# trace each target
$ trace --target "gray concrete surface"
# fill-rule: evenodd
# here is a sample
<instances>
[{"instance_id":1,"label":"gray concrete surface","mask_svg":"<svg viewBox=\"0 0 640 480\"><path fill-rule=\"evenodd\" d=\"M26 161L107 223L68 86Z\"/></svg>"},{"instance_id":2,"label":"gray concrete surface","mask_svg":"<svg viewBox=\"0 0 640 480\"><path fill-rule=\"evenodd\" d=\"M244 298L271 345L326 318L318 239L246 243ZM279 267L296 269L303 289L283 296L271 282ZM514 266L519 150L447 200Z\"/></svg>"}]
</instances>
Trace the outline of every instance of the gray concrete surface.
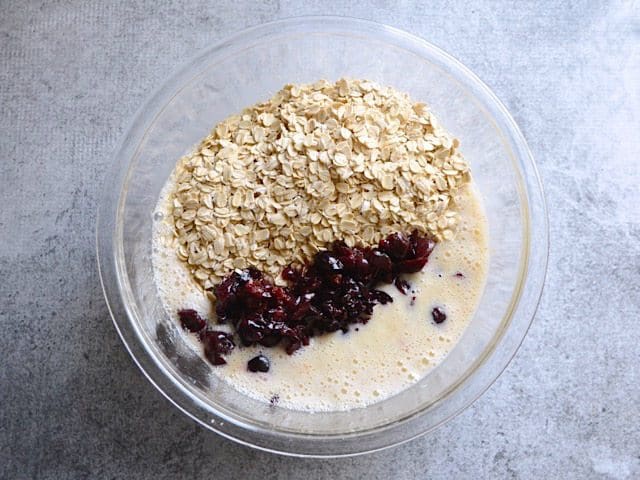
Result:
<instances>
[{"instance_id":1,"label":"gray concrete surface","mask_svg":"<svg viewBox=\"0 0 640 480\"><path fill-rule=\"evenodd\" d=\"M0 473L1 479L354 478L382 479L439 478L640 478L640 15L638 2L574 2L412 1L388 2L371 0L357 7L334 1L185 2L1 1L0 6ZM174 409L142 376L124 350L111 323L99 285L93 242L97 198L113 149L133 113L170 72L199 49L239 29L273 19L302 14L329 12L372 19L403 28L443 47L476 72L508 106L527 137L540 168L549 203L551 230L550 268L540 309L518 356L493 387L467 411L434 433L395 449L363 457L330 461L290 459L250 450L205 431Z\"/></svg>"}]
</instances>

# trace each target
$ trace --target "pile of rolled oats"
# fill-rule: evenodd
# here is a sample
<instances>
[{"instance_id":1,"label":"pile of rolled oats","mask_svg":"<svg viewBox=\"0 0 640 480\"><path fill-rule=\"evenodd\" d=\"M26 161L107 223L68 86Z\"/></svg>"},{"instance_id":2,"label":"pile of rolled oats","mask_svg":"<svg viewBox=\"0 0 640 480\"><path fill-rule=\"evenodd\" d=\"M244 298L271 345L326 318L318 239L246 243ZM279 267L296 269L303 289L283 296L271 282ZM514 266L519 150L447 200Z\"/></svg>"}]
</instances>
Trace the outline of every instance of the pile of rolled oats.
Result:
<instances>
[{"instance_id":1,"label":"pile of rolled oats","mask_svg":"<svg viewBox=\"0 0 640 480\"><path fill-rule=\"evenodd\" d=\"M342 79L334 83L322 80L313 84L287 85L271 98L221 122L193 153L180 159L175 173L176 185L171 198L172 214L178 257L187 263L194 277L204 289L211 288L235 268L254 267L277 278L284 266L292 262L304 262L337 239L349 244L373 245L392 232L427 231L440 240L453 238L458 215L452 207L455 191L469 179L468 166L457 149L459 142L444 131L423 103L413 103L407 95L369 81Z\"/></svg>"}]
</instances>

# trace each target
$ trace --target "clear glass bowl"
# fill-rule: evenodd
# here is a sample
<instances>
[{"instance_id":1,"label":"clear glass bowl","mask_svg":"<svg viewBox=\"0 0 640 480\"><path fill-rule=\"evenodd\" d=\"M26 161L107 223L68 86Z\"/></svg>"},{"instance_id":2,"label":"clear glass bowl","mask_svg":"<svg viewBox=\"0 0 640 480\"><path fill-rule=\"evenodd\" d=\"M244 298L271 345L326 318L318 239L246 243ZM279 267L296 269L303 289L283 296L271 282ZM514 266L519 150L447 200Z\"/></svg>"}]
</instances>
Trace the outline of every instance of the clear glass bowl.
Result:
<instances>
[{"instance_id":1,"label":"clear glass bowl","mask_svg":"<svg viewBox=\"0 0 640 480\"><path fill-rule=\"evenodd\" d=\"M330 17L308 17L284 20L248 29L203 51L168 80L136 115L115 155L99 208L97 230L98 261L103 288L116 328L134 360L157 389L186 414L213 431L238 442L268 451L301 456L344 456L374 451L403 442L432 430L464 409L488 388L515 354L532 320L544 282L548 248L548 227L543 193L532 157L518 128L502 104L476 76L449 55L421 39L388 26L354 19ZM180 328L164 312L155 289L151 261L151 219L160 190L179 157L189 151L219 121L253 103L268 98L286 83L311 82L323 78L334 80L344 77L371 79L409 93L414 100L426 102L447 129L461 140L461 149L469 161L488 215L491 258L487 284L477 312L458 344L440 365L410 389L366 408L330 413L310 413L273 407L249 398L222 382L211 372L212 366L195 353Z\"/></svg>"}]
</instances>

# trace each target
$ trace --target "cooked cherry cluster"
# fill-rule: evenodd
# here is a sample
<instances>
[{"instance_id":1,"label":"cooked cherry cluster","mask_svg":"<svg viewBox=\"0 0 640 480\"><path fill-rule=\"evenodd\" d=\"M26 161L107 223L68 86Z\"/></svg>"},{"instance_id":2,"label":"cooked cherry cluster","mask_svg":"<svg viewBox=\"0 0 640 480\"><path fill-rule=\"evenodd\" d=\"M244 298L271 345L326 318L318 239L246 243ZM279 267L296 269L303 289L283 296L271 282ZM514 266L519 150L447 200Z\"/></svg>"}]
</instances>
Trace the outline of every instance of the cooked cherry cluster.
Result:
<instances>
[{"instance_id":1,"label":"cooked cherry cluster","mask_svg":"<svg viewBox=\"0 0 640 480\"><path fill-rule=\"evenodd\" d=\"M341 242L334 243L330 249L318 253L309 264L303 266L289 265L281 274L287 286L276 286L272 279L253 268L231 273L215 289L217 322L232 324L243 346L258 345L271 347L281 344L289 355L308 343L311 337L340 330L347 333L351 324L367 323L375 305L392 302L392 297L377 288L380 284L393 283L405 294L409 287L405 280L400 278L401 274L418 272L424 267L435 245L434 239L415 230L411 235L395 233L380 241L378 247L349 247ZM218 337L223 332L211 332L216 334L215 342L210 342L210 350L219 345L223 348L214 360L231 350L227 342Z\"/></svg>"}]
</instances>

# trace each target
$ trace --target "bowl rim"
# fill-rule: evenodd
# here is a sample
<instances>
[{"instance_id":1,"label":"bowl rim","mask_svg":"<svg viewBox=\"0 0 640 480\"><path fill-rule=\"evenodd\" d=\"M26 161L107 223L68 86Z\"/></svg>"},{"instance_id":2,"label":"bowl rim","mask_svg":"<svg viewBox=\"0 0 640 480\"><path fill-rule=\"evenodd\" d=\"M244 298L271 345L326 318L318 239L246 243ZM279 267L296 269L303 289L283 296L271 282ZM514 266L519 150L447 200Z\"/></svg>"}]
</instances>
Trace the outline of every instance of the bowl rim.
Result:
<instances>
[{"instance_id":1,"label":"bowl rim","mask_svg":"<svg viewBox=\"0 0 640 480\"><path fill-rule=\"evenodd\" d=\"M231 440L261 450L292 456L325 458L350 456L382 450L404 443L429 432L453 418L470 406L497 380L514 356L525 337L539 304L546 275L549 248L548 217L542 184L531 153L521 132L506 108L489 88L472 72L459 61L438 47L408 32L380 23L350 17L315 15L285 18L244 29L205 48L171 74L145 101L131 120L114 152L112 166L107 173L98 209L96 224L96 244L98 271L103 292L114 326L134 362L155 388L180 410L200 424ZM461 381L466 383L481 368L487 369L491 360L495 362L488 379L456 408L435 424L423 429L401 430L407 423L421 416L424 410L399 421L369 430L342 435L338 444L342 449L314 449L316 442L336 441L336 435L292 434L234 422L221 412L212 418L210 407L205 411L196 399L184 391L144 345L132 321L131 307L123 299L118 280L122 274L122 261L115 255L118 236L118 213L126 197L125 192L131 162L148 129L176 93L176 88L201 72L197 65L209 66L203 60L247 41L254 43L257 37L272 35L300 27L335 34L356 31L363 35L384 34L379 40L400 42L404 48L430 60L447 71L456 73L455 78L469 88L476 99L486 108L513 150L514 167L519 175L525 196L522 200L525 244L521 266L520 283L513 296L507 325L480 359L481 365ZM267 440L276 436L288 437L290 448L269 448ZM364 447L363 437L390 430L396 435L378 435L376 445ZM509 347L498 361L493 353L499 344L504 345L507 339ZM530 241L533 231L537 241Z\"/></svg>"}]
</instances>

